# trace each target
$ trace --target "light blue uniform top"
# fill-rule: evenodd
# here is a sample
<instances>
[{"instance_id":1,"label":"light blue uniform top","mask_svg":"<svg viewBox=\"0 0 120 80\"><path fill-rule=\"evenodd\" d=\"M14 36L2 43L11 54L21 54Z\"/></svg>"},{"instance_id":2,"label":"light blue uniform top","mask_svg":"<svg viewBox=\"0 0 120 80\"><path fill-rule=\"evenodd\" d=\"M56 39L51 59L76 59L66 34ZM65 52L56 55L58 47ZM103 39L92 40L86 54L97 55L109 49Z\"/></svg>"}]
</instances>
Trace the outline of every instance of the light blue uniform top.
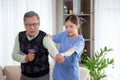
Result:
<instances>
[{"instance_id":1,"label":"light blue uniform top","mask_svg":"<svg viewBox=\"0 0 120 80\"><path fill-rule=\"evenodd\" d=\"M69 38L67 34L67 32L62 32L62 33L55 35L53 35L53 39L55 43L59 43L60 44L59 53L65 52L66 51L70 48L72 47L76 50L75 51L71 56L67 57L65 57L65 59L64 63L60 64L56 63L55 64L53 72L53 80L80 80L80 74L78 62L80 58L80 54L81 54L85 44L84 37L83 39L82 35L80 35L76 38Z\"/></svg>"}]
</instances>

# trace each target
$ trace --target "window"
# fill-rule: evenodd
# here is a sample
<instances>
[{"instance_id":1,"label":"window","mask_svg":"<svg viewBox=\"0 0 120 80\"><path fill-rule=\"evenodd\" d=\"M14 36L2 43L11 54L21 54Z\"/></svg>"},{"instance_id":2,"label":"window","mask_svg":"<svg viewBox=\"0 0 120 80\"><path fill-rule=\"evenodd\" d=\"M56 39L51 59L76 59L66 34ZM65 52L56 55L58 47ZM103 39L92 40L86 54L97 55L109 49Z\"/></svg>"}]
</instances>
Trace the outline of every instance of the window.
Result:
<instances>
[{"instance_id":1,"label":"window","mask_svg":"<svg viewBox=\"0 0 120 80\"><path fill-rule=\"evenodd\" d=\"M30 10L37 12L39 14L40 18L40 29L51 34L54 33L54 29L53 31L54 26L53 21L55 21L53 15L55 14L54 11L55 9L52 7L55 6L55 0L0 0L0 29L1 27L0 32L0 39L1 37L0 42L0 65L9 65L16 64L16 61L13 61L11 54L12 54L13 47L16 35L19 33L17 32L24 30L23 17L25 12L28 11L32 11Z\"/></svg>"},{"instance_id":2,"label":"window","mask_svg":"<svg viewBox=\"0 0 120 80\"><path fill-rule=\"evenodd\" d=\"M120 18L120 5L119 7L120 1L118 0L95 0L95 50L99 50L99 48L101 48L105 46L106 46L113 49L112 53L109 54L108 57L114 58L115 62L114 67L114 69L111 69L111 67L109 67L106 69L106 73L108 74L107 80L119 80L120 68L120 45L119 47L120 41L119 42L120 38L119 36L120 32L120 20L119 22Z\"/></svg>"}]
</instances>

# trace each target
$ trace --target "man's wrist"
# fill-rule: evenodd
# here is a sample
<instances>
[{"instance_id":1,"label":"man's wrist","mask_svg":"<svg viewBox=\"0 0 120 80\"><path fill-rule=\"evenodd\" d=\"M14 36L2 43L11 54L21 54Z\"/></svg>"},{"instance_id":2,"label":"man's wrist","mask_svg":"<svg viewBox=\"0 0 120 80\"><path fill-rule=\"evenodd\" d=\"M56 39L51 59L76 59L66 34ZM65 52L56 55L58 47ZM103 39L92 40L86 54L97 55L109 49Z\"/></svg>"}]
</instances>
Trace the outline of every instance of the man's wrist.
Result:
<instances>
[{"instance_id":1,"label":"man's wrist","mask_svg":"<svg viewBox=\"0 0 120 80\"><path fill-rule=\"evenodd\" d=\"M25 57L25 61L28 62L29 60L27 54Z\"/></svg>"}]
</instances>

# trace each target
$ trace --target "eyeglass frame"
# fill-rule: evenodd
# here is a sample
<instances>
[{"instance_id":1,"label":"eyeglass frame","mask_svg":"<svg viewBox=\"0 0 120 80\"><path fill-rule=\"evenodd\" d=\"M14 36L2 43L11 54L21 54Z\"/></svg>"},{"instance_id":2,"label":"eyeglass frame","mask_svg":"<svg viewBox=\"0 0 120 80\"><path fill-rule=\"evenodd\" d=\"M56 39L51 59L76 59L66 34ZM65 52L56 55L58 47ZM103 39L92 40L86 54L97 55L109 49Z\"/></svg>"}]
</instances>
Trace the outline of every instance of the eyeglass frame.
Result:
<instances>
[{"instance_id":1,"label":"eyeglass frame","mask_svg":"<svg viewBox=\"0 0 120 80\"><path fill-rule=\"evenodd\" d=\"M36 23L31 23L33 24L29 23L24 23L24 25L30 27L28 26L32 27L30 26L36 26L40 25L40 22Z\"/></svg>"}]
</instances>

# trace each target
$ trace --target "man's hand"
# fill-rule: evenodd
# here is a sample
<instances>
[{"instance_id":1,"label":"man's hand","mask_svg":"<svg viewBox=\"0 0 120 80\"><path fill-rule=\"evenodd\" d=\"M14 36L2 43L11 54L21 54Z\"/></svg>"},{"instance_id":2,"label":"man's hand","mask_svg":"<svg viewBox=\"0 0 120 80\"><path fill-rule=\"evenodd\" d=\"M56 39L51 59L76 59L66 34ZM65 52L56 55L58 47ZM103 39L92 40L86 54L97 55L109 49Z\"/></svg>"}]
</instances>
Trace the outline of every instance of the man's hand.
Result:
<instances>
[{"instance_id":1,"label":"man's hand","mask_svg":"<svg viewBox=\"0 0 120 80\"><path fill-rule=\"evenodd\" d=\"M35 56L35 54L27 54L25 58L25 60L30 62L34 60Z\"/></svg>"},{"instance_id":2,"label":"man's hand","mask_svg":"<svg viewBox=\"0 0 120 80\"><path fill-rule=\"evenodd\" d=\"M57 63L62 64L63 63L65 58L64 57L63 55L59 54L57 55L56 56L54 59Z\"/></svg>"}]
</instances>

